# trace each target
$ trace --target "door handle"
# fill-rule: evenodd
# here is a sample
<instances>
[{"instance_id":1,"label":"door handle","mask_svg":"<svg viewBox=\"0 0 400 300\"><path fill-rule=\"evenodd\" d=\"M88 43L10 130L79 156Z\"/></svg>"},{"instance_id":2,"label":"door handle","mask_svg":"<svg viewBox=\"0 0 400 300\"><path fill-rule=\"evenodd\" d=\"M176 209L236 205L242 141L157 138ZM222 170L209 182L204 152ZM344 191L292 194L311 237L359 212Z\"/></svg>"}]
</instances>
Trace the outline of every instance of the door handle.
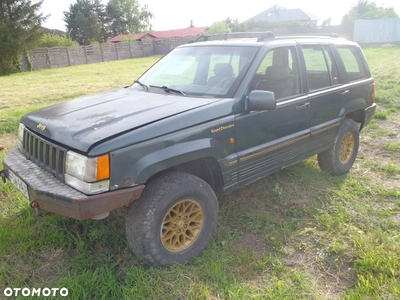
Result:
<instances>
[{"instance_id":1,"label":"door handle","mask_svg":"<svg viewBox=\"0 0 400 300\"><path fill-rule=\"evenodd\" d=\"M310 103L306 102L308 103L304 103L303 105L296 106L295 108L296 110L300 110L308 108L310 105Z\"/></svg>"},{"instance_id":2,"label":"door handle","mask_svg":"<svg viewBox=\"0 0 400 300\"><path fill-rule=\"evenodd\" d=\"M339 95L345 95L349 94L349 90L345 90L345 91L339 93Z\"/></svg>"}]
</instances>

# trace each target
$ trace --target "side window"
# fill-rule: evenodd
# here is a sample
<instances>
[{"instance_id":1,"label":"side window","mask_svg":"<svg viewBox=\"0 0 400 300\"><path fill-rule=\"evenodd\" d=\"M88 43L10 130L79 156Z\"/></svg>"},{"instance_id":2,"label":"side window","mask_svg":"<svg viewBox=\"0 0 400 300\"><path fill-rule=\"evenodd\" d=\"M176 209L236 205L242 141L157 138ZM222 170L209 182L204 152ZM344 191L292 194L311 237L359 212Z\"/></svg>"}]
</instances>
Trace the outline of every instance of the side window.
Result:
<instances>
[{"instance_id":1,"label":"side window","mask_svg":"<svg viewBox=\"0 0 400 300\"><path fill-rule=\"evenodd\" d=\"M298 63L296 51L294 47L279 47L271 50L266 54L256 73L253 78L251 89L264 90L274 92L276 100L287 98L300 93L300 81Z\"/></svg>"},{"instance_id":2,"label":"side window","mask_svg":"<svg viewBox=\"0 0 400 300\"><path fill-rule=\"evenodd\" d=\"M341 82L340 76L336 62L333 60L333 56L332 51L327 45L325 48L324 46L324 51L325 57L327 61L331 79L333 85L340 84Z\"/></svg>"},{"instance_id":3,"label":"side window","mask_svg":"<svg viewBox=\"0 0 400 300\"><path fill-rule=\"evenodd\" d=\"M340 46L338 47L337 48L340 56L341 56L348 78L349 81L352 81L368 77L363 63L359 52L358 52L356 47L348 46Z\"/></svg>"},{"instance_id":4,"label":"side window","mask_svg":"<svg viewBox=\"0 0 400 300\"><path fill-rule=\"evenodd\" d=\"M303 45L302 47L306 65L307 74L309 90L311 91L330 87L333 85L340 83L340 80L337 67L330 49L329 46L315 45Z\"/></svg>"},{"instance_id":5,"label":"side window","mask_svg":"<svg viewBox=\"0 0 400 300\"><path fill-rule=\"evenodd\" d=\"M265 57L264 58L262 62L257 71L257 75L258 74L264 75L267 68L268 67L273 65L273 61L274 51L276 51L276 48L275 50L269 51Z\"/></svg>"}]
</instances>

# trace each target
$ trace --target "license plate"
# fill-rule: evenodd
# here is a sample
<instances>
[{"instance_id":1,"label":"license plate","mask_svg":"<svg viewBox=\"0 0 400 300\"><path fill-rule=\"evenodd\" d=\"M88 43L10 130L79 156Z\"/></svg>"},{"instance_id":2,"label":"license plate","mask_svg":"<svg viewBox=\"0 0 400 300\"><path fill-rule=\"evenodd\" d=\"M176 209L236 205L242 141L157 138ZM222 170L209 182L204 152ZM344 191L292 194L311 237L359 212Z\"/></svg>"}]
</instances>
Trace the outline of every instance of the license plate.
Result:
<instances>
[{"instance_id":1,"label":"license plate","mask_svg":"<svg viewBox=\"0 0 400 300\"><path fill-rule=\"evenodd\" d=\"M8 178L11 183L18 188L18 189L29 201L29 196L28 189L27 185L16 175L12 172L13 171L8 170Z\"/></svg>"}]
</instances>

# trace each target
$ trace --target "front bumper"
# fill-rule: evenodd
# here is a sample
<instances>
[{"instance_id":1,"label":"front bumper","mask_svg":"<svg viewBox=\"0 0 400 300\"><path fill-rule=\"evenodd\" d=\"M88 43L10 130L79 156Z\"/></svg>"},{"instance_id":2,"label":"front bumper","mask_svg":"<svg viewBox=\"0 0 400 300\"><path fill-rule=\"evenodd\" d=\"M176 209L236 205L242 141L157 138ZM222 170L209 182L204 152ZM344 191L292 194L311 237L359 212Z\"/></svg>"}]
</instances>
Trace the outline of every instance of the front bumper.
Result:
<instances>
[{"instance_id":1,"label":"front bumper","mask_svg":"<svg viewBox=\"0 0 400 300\"><path fill-rule=\"evenodd\" d=\"M128 205L135 200L139 199L145 186L141 185L116 191L95 195L88 196L68 186L61 182L29 160L17 149L17 148L13 148L9 153L4 160L5 175L8 179L9 170L21 179L27 186L29 197L31 207L41 210L50 212L79 220L85 220L124 206Z\"/></svg>"}]
</instances>

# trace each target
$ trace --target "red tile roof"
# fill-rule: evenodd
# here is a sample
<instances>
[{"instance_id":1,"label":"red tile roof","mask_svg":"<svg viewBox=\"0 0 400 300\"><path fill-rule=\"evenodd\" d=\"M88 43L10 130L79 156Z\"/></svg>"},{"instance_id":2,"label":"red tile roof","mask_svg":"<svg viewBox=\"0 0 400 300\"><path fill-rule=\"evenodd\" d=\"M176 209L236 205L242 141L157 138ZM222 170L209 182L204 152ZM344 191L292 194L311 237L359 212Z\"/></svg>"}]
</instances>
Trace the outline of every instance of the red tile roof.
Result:
<instances>
[{"instance_id":1,"label":"red tile roof","mask_svg":"<svg viewBox=\"0 0 400 300\"><path fill-rule=\"evenodd\" d=\"M158 38L165 38L178 37L195 36L199 35L207 29L207 27L188 27L190 28L177 29L173 30L161 31L154 31L152 34L156 36Z\"/></svg>"},{"instance_id":2,"label":"red tile roof","mask_svg":"<svg viewBox=\"0 0 400 300\"><path fill-rule=\"evenodd\" d=\"M161 31L154 31L150 33L144 32L146 33L142 33L132 34L131 36L132 40L136 40L146 38L165 38L180 37L193 36L197 36L204 32L207 28L208 27L190 27L188 28L171 30ZM120 42L122 41L124 37L128 37L128 35L124 35L120 36L115 36L108 41L113 42Z\"/></svg>"}]
</instances>

